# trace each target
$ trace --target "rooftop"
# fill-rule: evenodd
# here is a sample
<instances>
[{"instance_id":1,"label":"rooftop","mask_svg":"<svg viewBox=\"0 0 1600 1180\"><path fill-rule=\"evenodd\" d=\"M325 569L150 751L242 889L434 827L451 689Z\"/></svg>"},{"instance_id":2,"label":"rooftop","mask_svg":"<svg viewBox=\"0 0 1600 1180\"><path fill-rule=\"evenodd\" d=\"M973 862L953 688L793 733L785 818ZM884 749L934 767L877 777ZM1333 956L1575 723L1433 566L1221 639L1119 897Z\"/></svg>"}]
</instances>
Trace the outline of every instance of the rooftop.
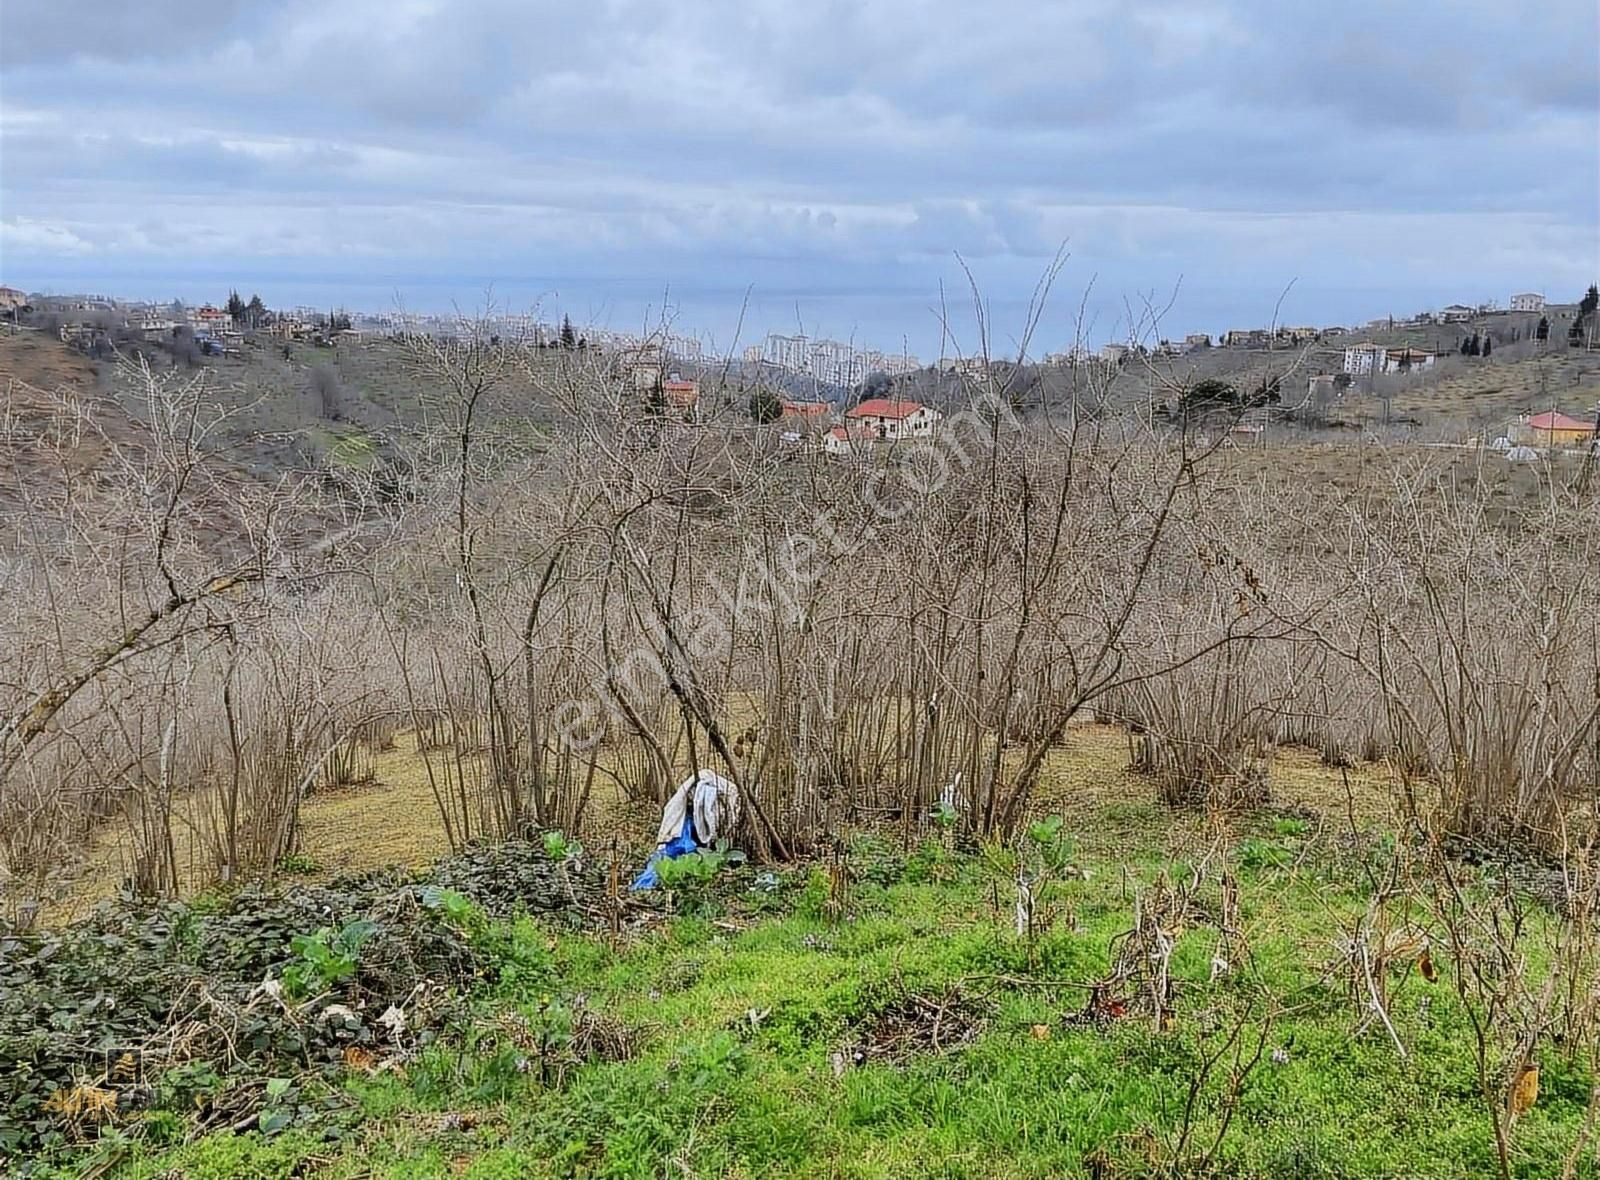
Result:
<instances>
[{"instance_id":1,"label":"rooftop","mask_svg":"<svg viewBox=\"0 0 1600 1180\"><path fill-rule=\"evenodd\" d=\"M893 419L902 419L912 416L924 408L920 403L882 398L869 398L848 412L848 416L860 418L869 417Z\"/></svg>"},{"instance_id":2,"label":"rooftop","mask_svg":"<svg viewBox=\"0 0 1600 1180\"><path fill-rule=\"evenodd\" d=\"M1573 418L1559 411L1551 411L1527 418L1525 425L1536 430L1577 431L1593 431L1593 423Z\"/></svg>"}]
</instances>

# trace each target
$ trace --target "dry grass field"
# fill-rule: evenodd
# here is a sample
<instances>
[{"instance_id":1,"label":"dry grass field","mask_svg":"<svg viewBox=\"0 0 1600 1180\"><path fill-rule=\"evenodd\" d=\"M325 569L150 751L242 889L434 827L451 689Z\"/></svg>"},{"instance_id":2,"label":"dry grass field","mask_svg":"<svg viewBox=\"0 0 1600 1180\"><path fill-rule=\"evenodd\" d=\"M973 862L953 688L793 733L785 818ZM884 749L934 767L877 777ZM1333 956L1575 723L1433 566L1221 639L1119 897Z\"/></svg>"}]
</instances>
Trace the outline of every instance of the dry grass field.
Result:
<instances>
[{"instance_id":1,"label":"dry grass field","mask_svg":"<svg viewBox=\"0 0 1600 1180\"><path fill-rule=\"evenodd\" d=\"M312 792L301 807L299 847L280 875L286 881L328 881L341 874L392 866L418 870L450 852L426 768L412 732L397 734L394 748L374 754L372 781ZM1072 727L1062 746L1047 757L1034 807L1037 815L1062 815L1088 855L1106 859L1150 844L1152 830L1161 830L1174 848L1194 843L1206 819L1200 812L1174 814L1158 806L1151 781L1131 768L1132 745L1125 729L1088 721ZM1274 806L1292 814L1304 813L1330 825L1369 827L1392 819L1394 778L1391 769L1374 763L1343 771L1327 766L1315 751L1289 746L1275 750L1271 777ZM109 821L97 827L80 863L55 876L54 894L41 913L42 924L55 926L84 917L97 903L115 897L128 872L134 842L128 828ZM630 804L614 789L598 799L586 835L619 844L641 860L654 837L657 816L647 808ZM181 893L187 895L213 887L198 846L190 850ZM202 821L192 807L184 809L178 829L194 831Z\"/></svg>"}]
</instances>

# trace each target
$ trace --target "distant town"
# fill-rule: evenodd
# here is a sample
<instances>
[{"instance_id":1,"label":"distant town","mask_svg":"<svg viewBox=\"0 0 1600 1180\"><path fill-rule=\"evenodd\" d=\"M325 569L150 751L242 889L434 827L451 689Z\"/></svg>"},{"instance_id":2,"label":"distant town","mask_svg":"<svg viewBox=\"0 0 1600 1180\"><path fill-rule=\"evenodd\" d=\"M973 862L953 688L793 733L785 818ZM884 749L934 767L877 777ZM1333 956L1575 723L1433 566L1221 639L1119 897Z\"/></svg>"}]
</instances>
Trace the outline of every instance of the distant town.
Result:
<instances>
[{"instance_id":1,"label":"distant town","mask_svg":"<svg viewBox=\"0 0 1600 1180\"><path fill-rule=\"evenodd\" d=\"M758 425L777 427L781 441L844 457L878 444L932 436L950 407L950 392L1016 367L1017 358L947 355L928 365L909 352L891 353L823 337L771 333L733 358L716 357L698 338L666 330L648 336L504 312L476 318L395 311L374 313L298 306L276 309L233 291L220 304L127 300L98 295L47 295L0 286L0 324L51 335L94 358L111 359L133 346L158 347L179 363L210 357L243 358L247 352L280 347L286 361L296 345L324 348L419 337L452 338L473 333L527 348L569 350L599 358L647 403L693 422L708 416L702 381L733 369L749 394L748 412ZM1081 342L1024 363L1042 373L1083 370L1102 380L1145 361L1234 357L1223 369L1189 381L1175 403L1150 404L1156 415L1182 420L1223 410L1238 413L1230 431L1237 440L1258 441L1287 411L1277 377L1261 377L1255 386L1221 379L1221 374L1272 363L1273 355L1315 357L1306 372L1305 420L1328 420L1328 410L1356 391L1386 400L1399 382L1424 377L1447 355L1488 359L1498 349L1595 348L1600 295L1593 287L1576 303L1552 303L1542 293L1516 292L1505 303L1458 304L1357 325L1255 327L1166 339L1152 333L1091 348ZM1495 449L1523 458L1528 446L1585 445L1594 437L1594 424L1547 403L1520 413L1493 437ZM725 387L717 405L729 405Z\"/></svg>"},{"instance_id":2,"label":"distant town","mask_svg":"<svg viewBox=\"0 0 1600 1180\"><path fill-rule=\"evenodd\" d=\"M191 336L202 354L224 354L250 334L302 342L418 334L446 337L461 333L465 320L460 314L352 311L304 306L270 310L256 297L233 296L221 305L125 299L102 295L48 295L0 286L0 317L16 323L25 309L37 319L46 319L65 342L91 347L97 339L133 332L150 341L181 335ZM1079 342L1041 357L1043 365L1120 364L1137 357L1174 357L1212 348L1259 350L1293 349L1383 330L1456 327L1484 320L1506 320L1506 326L1489 347L1521 339L1523 328L1510 323L1513 317L1541 316L1545 325L1531 331L1569 330L1580 318L1580 304L1548 303L1543 293L1524 292L1511 295L1503 307L1496 302L1451 305L1401 318L1383 317L1361 325L1250 327L1151 340L1139 335L1095 347ZM908 352L889 352L827 338L773 333L739 353L742 362L844 389L861 384L876 372L893 377L928 368L980 378L991 362L1015 358L977 355L944 355L930 366ZM565 344L616 353L649 345L661 350L670 361L693 365L723 358L714 356L699 338L664 329L648 335L546 321L529 314L491 313L478 326L505 338L538 347ZM1365 342L1346 346L1346 373L1397 372L1431 364L1436 353L1414 347L1390 352Z\"/></svg>"}]
</instances>

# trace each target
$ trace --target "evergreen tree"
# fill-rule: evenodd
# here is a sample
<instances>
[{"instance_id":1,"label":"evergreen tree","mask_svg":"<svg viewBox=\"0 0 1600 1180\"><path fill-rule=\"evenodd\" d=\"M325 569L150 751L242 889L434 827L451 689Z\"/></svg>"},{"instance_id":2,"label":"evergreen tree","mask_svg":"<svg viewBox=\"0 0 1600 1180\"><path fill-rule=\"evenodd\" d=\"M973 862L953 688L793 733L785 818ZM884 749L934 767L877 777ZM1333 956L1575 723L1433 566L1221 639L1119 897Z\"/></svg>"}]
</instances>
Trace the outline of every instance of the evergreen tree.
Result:
<instances>
[{"instance_id":1,"label":"evergreen tree","mask_svg":"<svg viewBox=\"0 0 1600 1180\"><path fill-rule=\"evenodd\" d=\"M1488 358L1492 352L1492 337L1485 333L1481 348L1481 355Z\"/></svg>"},{"instance_id":2,"label":"evergreen tree","mask_svg":"<svg viewBox=\"0 0 1600 1180\"><path fill-rule=\"evenodd\" d=\"M1460 354L1464 356L1470 355L1470 349L1471 343L1470 338L1464 336L1461 339L1459 349Z\"/></svg>"},{"instance_id":3,"label":"evergreen tree","mask_svg":"<svg viewBox=\"0 0 1600 1180\"><path fill-rule=\"evenodd\" d=\"M776 421L782 416L782 403L776 393L769 388L761 387L751 393L749 401L749 411L751 416L757 423L765 425Z\"/></svg>"},{"instance_id":4,"label":"evergreen tree","mask_svg":"<svg viewBox=\"0 0 1600 1180\"><path fill-rule=\"evenodd\" d=\"M1568 332L1569 345L1579 345L1584 341L1586 320L1600 308L1600 288L1592 284L1578 306L1578 313Z\"/></svg>"},{"instance_id":5,"label":"evergreen tree","mask_svg":"<svg viewBox=\"0 0 1600 1180\"><path fill-rule=\"evenodd\" d=\"M1257 408L1270 405L1277 405L1281 403L1281 378L1277 377L1263 378L1258 388L1250 399L1249 405Z\"/></svg>"},{"instance_id":6,"label":"evergreen tree","mask_svg":"<svg viewBox=\"0 0 1600 1180\"><path fill-rule=\"evenodd\" d=\"M1549 319L1542 315L1536 330L1536 339L1540 342L1544 342L1548 340L1550 329Z\"/></svg>"},{"instance_id":7,"label":"evergreen tree","mask_svg":"<svg viewBox=\"0 0 1600 1180\"><path fill-rule=\"evenodd\" d=\"M231 290L225 309L236 326L243 321L246 310L246 305L236 290Z\"/></svg>"},{"instance_id":8,"label":"evergreen tree","mask_svg":"<svg viewBox=\"0 0 1600 1180\"><path fill-rule=\"evenodd\" d=\"M569 317L564 316L560 336L562 347L570 349L576 346L576 336Z\"/></svg>"},{"instance_id":9,"label":"evergreen tree","mask_svg":"<svg viewBox=\"0 0 1600 1180\"><path fill-rule=\"evenodd\" d=\"M263 302L258 294L253 294L246 307L246 313L247 321L252 328L260 327L267 319L268 313Z\"/></svg>"}]
</instances>

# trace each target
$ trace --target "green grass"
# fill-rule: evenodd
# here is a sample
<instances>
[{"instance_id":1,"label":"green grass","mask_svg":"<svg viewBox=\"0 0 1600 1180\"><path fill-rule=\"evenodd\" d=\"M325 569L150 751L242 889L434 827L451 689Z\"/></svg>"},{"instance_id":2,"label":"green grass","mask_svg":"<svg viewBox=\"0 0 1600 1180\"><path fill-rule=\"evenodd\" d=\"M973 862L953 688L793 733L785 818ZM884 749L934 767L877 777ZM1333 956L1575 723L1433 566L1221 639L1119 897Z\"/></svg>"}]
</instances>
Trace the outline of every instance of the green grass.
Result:
<instances>
[{"instance_id":1,"label":"green grass","mask_svg":"<svg viewBox=\"0 0 1600 1180\"><path fill-rule=\"evenodd\" d=\"M1088 983L1106 974L1114 941L1131 926L1132 901L1160 877L1190 872L1149 848L1049 889L1054 921L1030 943L1011 932L1014 853L1001 849L961 858L932 847L876 874L897 884L856 883L838 913L821 874L791 873L772 895L750 892L748 869L717 907L728 917L676 917L613 946L603 936L555 932L527 919L483 930L503 969L477 992L463 1030L395 1071L353 1078L329 1092L306 1084L297 1121L277 1135L216 1133L176 1147L141 1139L135 1125L100 1146L100 1157L128 1177L336 1176L1121 1177L1176 1174L1251 1177L1478 1177L1496 1174L1491 1124L1478 1089L1469 1025L1447 977L1431 985L1412 969L1393 981L1392 1017L1408 1055L1402 1058L1379 1026L1355 1037L1358 1017L1339 982L1323 978L1340 925L1364 906L1359 873L1308 844L1305 824L1280 820L1230 844L1252 954L1213 983L1218 931L1199 922L1181 932L1173 958L1176 1016L1165 1029L1134 1013L1093 1026L1073 1022ZM958 988L984 1016L978 1034L960 1047L855 1063L851 1054L880 1015L910 995L948 996ZM1592 1079L1545 1045L1541 1098L1514 1128L1515 1175L1554 1176L1584 1117ZM618 1061L541 1055L540 1037L558 1046L583 1011L627 1030L637 1051ZM1260 1042L1260 1062L1233 1075L1231 1054L1199 1084L1184 1133L1193 1079L1240 1019L1245 1061ZM154 1131L177 1139L167 1115ZM894 853L876 844L872 864ZM1592 1155L1577 1174L1597 1175Z\"/></svg>"},{"instance_id":2,"label":"green grass","mask_svg":"<svg viewBox=\"0 0 1600 1180\"><path fill-rule=\"evenodd\" d=\"M375 457L375 445L371 437L357 428L338 429L324 426L308 428L308 432L319 444L331 464L354 469L364 469L371 466Z\"/></svg>"}]
</instances>

